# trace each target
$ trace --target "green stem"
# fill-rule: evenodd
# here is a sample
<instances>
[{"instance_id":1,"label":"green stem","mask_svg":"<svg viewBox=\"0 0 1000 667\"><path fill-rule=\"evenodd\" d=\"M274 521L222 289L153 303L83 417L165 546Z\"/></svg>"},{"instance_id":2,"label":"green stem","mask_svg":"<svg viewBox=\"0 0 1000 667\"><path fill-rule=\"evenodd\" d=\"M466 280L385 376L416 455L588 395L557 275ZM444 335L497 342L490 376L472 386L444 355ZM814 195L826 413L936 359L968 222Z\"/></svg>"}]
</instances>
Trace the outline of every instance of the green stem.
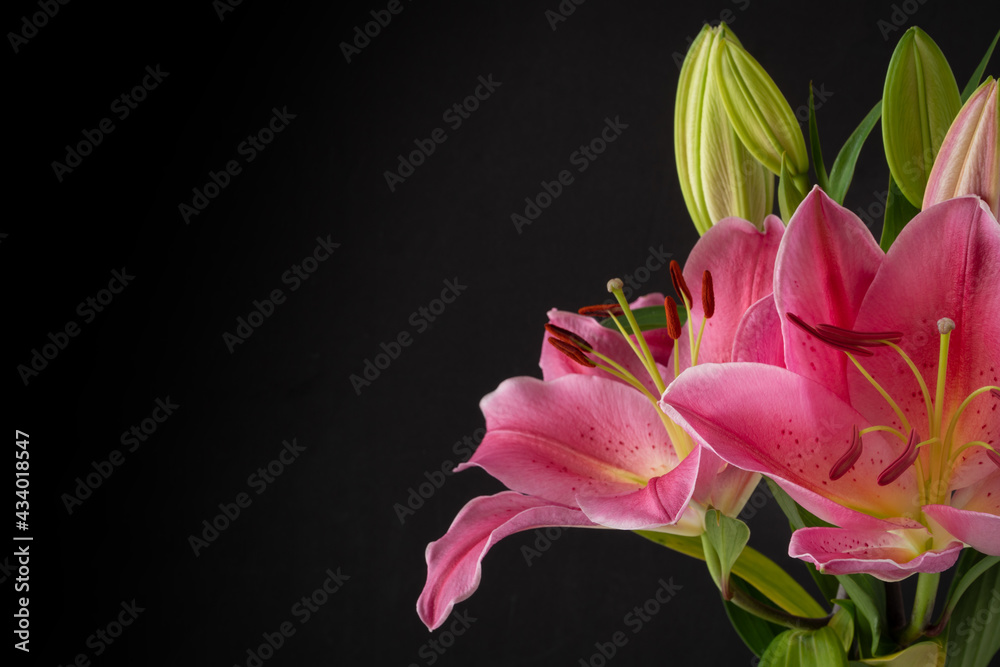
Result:
<instances>
[{"instance_id":1,"label":"green stem","mask_svg":"<svg viewBox=\"0 0 1000 667\"><path fill-rule=\"evenodd\" d=\"M827 625L831 616L819 618L810 618L793 615L765 604L735 588L731 589L732 596L730 602L750 613L765 620L793 629L818 629Z\"/></svg>"},{"instance_id":2,"label":"green stem","mask_svg":"<svg viewBox=\"0 0 1000 667\"><path fill-rule=\"evenodd\" d=\"M914 643L923 633L925 629L930 622L940 578L940 573L919 573L910 625L905 629L900 638L900 643L904 646Z\"/></svg>"}]
</instances>

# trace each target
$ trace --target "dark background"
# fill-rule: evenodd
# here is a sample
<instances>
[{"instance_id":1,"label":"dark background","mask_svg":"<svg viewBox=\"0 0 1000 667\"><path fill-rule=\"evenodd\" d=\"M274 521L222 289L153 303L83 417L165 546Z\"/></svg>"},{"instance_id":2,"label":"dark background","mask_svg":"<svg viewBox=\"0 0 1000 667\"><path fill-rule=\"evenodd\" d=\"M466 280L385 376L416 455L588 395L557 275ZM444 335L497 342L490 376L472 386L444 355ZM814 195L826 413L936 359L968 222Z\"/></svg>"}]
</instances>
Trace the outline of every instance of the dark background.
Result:
<instances>
[{"instance_id":1,"label":"dark background","mask_svg":"<svg viewBox=\"0 0 1000 667\"><path fill-rule=\"evenodd\" d=\"M4 321L10 399L3 411L6 427L30 434L30 530L30 554L31 657L36 664L69 665L81 654L94 665L247 665L247 654L286 621L296 629L267 665L578 665L620 629L629 637L612 664L751 664L752 656L731 630L704 566L631 535L609 531L560 531L528 565L522 549L539 539L533 532L508 538L486 557L480 590L456 609L477 620L441 655L413 609L425 578L424 551L469 499L503 488L479 469L448 477L433 474L483 425L477 401L510 375L536 375L545 312L603 301L608 277L635 272L657 248L682 261L697 238L681 198L673 156L673 108L680 59L703 22L727 18L745 46L769 71L795 110L806 102L809 80L826 96L817 112L828 165L848 134L877 100L891 51L904 28L919 24L939 42L962 87L998 27L997 17L959 2L774 3L752 0L681 3L588 1L552 29L545 13L560 2L402 3L403 10L347 63L340 46L388 3L242 3L219 15L221 3L51 3L58 12L15 51L7 40L8 174L0 256L7 299ZM510 219L569 163L570 155L616 117L629 127L538 219L518 232ZM887 171L874 133L846 203L870 215L877 236ZM801 576L805 569L783 556L788 530L772 499L760 494L750 524L754 543ZM440 126L448 139L392 193L383 174ZM243 170L187 224L177 208L234 158ZM223 337L277 288L287 299L231 353ZM624 624L625 614L654 595L662 578L683 587L637 634ZM441 115L490 75L502 85L456 130ZM196 556L189 540L242 492L252 502ZM52 168L107 116L115 127L61 182ZM295 291L281 276L316 248L318 236L341 245ZM350 379L404 331L412 341L373 382L356 390ZM276 107L296 116L251 163L237 147L268 124ZM168 74L124 120L111 104L158 65ZM89 323L77 308L123 269L135 278ZM81 328L26 385L19 370L72 320ZM179 407L133 452L120 439L167 398ZM292 608L338 570L349 578L305 624ZM467 287L424 331L410 316L439 297L447 279ZM264 488L247 480L293 440L305 450ZM69 513L66 498L117 449L119 464ZM92 639L131 601L143 610L111 645ZM22 0L5 4L4 32L21 32L40 5ZM414 512L397 512L429 477L441 484ZM653 273L642 291L668 290L667 270ZM6 559L0 579L9 601L16 574Z\"/></svg>"}]
</instances>

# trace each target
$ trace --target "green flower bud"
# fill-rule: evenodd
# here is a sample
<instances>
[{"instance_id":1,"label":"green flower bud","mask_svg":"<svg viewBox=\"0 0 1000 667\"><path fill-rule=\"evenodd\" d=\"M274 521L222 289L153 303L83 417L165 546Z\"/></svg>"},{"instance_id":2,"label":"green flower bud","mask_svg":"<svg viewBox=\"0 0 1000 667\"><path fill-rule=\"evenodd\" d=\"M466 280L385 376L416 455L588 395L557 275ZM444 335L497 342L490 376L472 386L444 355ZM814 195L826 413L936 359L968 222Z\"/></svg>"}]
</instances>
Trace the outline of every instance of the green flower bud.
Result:
<instances>
[{"instance_id":1,"label":"green flower bud","mask_svg":"<svg viewBox=\"0 0 1000 667\"><path fill-rule=\"evenodd\" d=\"M781 171L782 154L786 154L789 171L796 177L808 174L809 163L805 143L800 126L790 106L774 82L760 64L734 40L726 38L717 40L714 49L712 66L728 116L743 144L772 174L779 175Z\"/></svg>"},{"instance_id":2,"label":"green flower bud","mask_svg":"<svg viewBox=\"0 0 1000 667\"><path fill-rule=\"evenodd\" d=\"M727 217L734 216L749 220L760 227L773 206L774 178L744 146L728 118L711 65L714 43L725 38L737 40L724 24L715 29L705 26L691 46L682 67L675 109L675 155L681 187L687 207L697 229L702 234L716 222Z\"/></svg>"},{"instance_id":3,"label":"green flower bud","mask_svg":"<svg viewBox=\"0 0 1000 667\"><path fill-rule=\"evenodd\" d=\"M897 45L890 62L884 86L882 127L886 158L892 175L905 197L916 207L920 208L933 163L951 124L961 108L961 100L957 84L946 58L934 41L919 28L913 27L904 34Z\"/></svg>"}]
</instances>

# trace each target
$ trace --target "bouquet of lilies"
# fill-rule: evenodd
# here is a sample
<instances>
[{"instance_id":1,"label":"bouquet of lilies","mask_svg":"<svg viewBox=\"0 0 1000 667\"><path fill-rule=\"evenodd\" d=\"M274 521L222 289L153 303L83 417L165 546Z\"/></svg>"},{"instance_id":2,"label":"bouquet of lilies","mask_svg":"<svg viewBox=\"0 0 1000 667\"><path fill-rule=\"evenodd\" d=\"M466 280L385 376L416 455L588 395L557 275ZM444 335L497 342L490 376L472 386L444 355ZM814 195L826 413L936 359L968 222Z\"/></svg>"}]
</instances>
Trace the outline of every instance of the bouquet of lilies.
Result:
<instances>
[{"instance_id":1,"label":"bouquet of lilies","mask_svg":"<svg viewBox=\"0 0 1000 667\"><path fill-rule=\"evenodd\" d=\"M416 609L427 627L434 630L479 584L482 559L494 543L515 532L555 526L629 530L684 555L704 560L736 632L765 665L987 665L1000 646L1000 163L998 82L983 75L997 38L962 92L943 53L925 32L913 27L900 39L888 67L883 97L860 123L827 171L811 99L807 142L791 108L768 74L725 25L704 28L692 44L682 67L675 111L675 152L684 201L701 236L684 265L670 264L674 295L650 294L629 303L617 278L606 284L615 301L549 314L540 362L543 379L515 376L481 400L488 432L472 458L457 469L480 466L511 490L469 501L443 537L426 547L428 577ZM788 555L806 562L820 595L811 595L776 563L748 546L749 527L737 517L763 476L792 526ZM890 175L881 240L843 203L862 145L879 121ZM905 601L900 581L916 576L913 598ZM962 633L973 622L983 630ZM781 216L773 215L775 191Z\"/></svg>"}]
</instances>

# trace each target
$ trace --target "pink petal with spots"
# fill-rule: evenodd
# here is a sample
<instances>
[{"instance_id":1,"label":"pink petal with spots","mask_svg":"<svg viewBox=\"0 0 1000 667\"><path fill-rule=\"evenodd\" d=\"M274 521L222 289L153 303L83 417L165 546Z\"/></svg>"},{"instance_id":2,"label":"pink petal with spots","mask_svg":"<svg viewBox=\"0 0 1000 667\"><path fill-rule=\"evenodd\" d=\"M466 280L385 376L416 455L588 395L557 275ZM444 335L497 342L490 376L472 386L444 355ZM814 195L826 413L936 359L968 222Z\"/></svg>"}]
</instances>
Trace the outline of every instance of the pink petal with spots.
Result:
<instances>
[{"instance_id":1,"label":"pink petal with spots","mask_svg":"<svg viewBox=\"0 0 1000 667\"><path fill-rule=\"evenodd\" d=\"M575 506L577 496L615 496L638 490L650 479L661 475L674 468L679 461L654 405L636 390L616 381L584 375L567 375L550 382L525 377L509 379L481 401L487 424L487 433L471 460L455 470L473 465L481 467L513 490L547 499L563 505Z\"/></svg>"},{"instance_id":2,"label":"pink petal with spots","mask_svg":"<svg viewBox=\"0 0 1000 667\"><path fill-rule=\"evenodd\" d=\"M775 479L795 500L824 520L840 526L863 529L887 529L900 527L894 517L918 516L916 478L912 468L886 487L876 485L877 476L900 454L905 444L878 431L864 436L864 452L848 473L836 480L830 480L831 469L851 445L853 426L868 427L864 417L827 388L784 369L760 364L734 362L727 364L708 364L687 370L667 388L659 404L677 423L729 463L745 470L765 474Z\"/></svg>"},{"instance_id":3,"label":"pink petal with spots","mask_svg":"<svg viewBox=\"0 0 1000 667\"><path fill-rule=\"evenodd\" d=\"M797 530L792 536L789 547L789 555L813 563L822 573L834 575L866 573L884 581L898 581L918 572L936 573L945 571L956 562L963 545L955 540L938 549L924 551L922 545L932 536L923 528L894 532L879 530L851 530L840 528L815 527Z\"/></svg>"},{"instance_id":4,"label":"pink petal with spots","mask_svg":"<svg viewBox=\"0 0 1000 667\"><path fill-rule=\"evenodd\" d=\"M1000 384L1000 225L979 197L963 197L940 203L920 213L904 228L887 255L859 311L856 328L867 331L895 330L904 333L900 346L919 368L933 398L937 382L939 346L938 319L951 318L956 326L950 337L944 412L946 420L955 414L961 402L980 386ZM900 406L922 437L929 437L926 404L913 373L895 352L880 347L873 358L862 360L866 368ZM974 400L958 422L954 440L956 449L969 441L980 440L1000 447L1000 403L988 392ZM899 423L894 414L870 383L854 369L849 375L851 402L874 423ZM951 478L951 488L968 486L994 470L981 447L967 449Z\"/></svg>"}]
</instances>

